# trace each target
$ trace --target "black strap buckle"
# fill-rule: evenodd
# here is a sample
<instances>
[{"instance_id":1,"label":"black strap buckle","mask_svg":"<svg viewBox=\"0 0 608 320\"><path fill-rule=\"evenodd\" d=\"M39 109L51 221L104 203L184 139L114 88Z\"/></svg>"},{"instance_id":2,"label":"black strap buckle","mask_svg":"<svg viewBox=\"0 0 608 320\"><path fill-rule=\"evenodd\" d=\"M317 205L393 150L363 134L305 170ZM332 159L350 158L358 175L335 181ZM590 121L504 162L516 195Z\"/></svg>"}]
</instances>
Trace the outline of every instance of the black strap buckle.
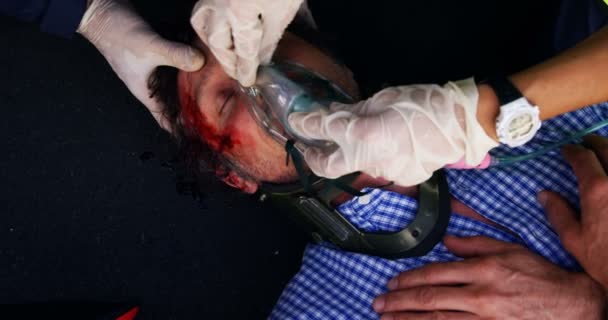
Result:
<instances>
[{"instance_id":1,"label":"black strap buckle","mask_svg":"<svg viewBox=\"0 0 608 320\"><path fill-rule=\"evenodd\" d=\"M328 241L344 250L361 253L392 259L412 257L425 255L438 243L442 240L448 225L451 212L449 191L445 174L439 169L430 179L419 186L419 206L417 214L413 221L406 227L400 231L391 233L366 233L355 227L336 210L331 207L330 200L343 191L337 186L341 184L348 185L359 175L355 174L338 179L339 183L332 183L328 180L313 176L301 180L303 185L263 185L261 189L263 193L262 198L268 198L281 208L285 210L288 215L310 233L313 239L319 242ZM292 158L299 173L304 174L302 164L297 162L302 160L297 156Z\"/></svg>"}]
</instances>

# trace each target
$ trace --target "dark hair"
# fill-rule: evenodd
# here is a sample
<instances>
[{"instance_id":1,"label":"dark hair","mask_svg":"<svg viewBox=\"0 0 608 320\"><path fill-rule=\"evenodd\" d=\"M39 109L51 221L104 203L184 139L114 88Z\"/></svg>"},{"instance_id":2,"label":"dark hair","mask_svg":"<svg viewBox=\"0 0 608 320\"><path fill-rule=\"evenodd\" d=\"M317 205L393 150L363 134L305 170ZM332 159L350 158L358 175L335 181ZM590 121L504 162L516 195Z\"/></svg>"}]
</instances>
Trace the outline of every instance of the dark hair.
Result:
<instances>
[{"instance_id":1,"label":"dark hair","mask_svg":"<svg viewBox=\"0 0 608 320\"><path fill-rule=\"evenodd\" d=\"M230 170L236 170L235 166L219 153L212 150L206 142L193 129L188 127L182 118L180 101L178 92L177 81L178 70L172 67L160 66L153 71L148 80L148 85L151 97L155 98L163 107L164 116L169 122L172 128L172 134L178 146L177 161L184 171L180 178L178 174L178 191L196 196L201 194L202 181L208 181L210 174L222 178L226 176ZM288 30L308 42L325 52L337 61L335 51L328 45L331 41L303 21L297 19L289 26ZM174 29L170 34L160 33L170 40L191 44L197 35L188 23L179 29ZM183 183L183 179L187 179L189 183Z\"/></svg>"}]
</instances>

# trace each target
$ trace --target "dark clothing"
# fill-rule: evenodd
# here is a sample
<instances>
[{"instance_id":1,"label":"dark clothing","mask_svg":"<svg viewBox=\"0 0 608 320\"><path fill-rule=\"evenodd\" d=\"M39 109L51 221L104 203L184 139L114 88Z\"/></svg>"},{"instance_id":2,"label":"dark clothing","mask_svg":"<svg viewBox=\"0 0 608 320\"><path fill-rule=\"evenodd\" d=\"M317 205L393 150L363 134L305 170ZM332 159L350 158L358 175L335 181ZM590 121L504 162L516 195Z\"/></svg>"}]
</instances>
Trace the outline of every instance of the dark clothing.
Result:
<instances>
[{"instance_id":1,"label":"dark clothing","mask_svg":"<svg viewBox=\"0 0 608 320\"><path fill-rule=\"evenodd\" d=\"M39 24L42 31L66 37L71 37L77 29L86 8L86 0L2 0L0 3L0 13L14 17L20 20Z\"/></svg>"},{"instance_id":2,"label":"dark clothing","mask_svg":"<svg viewBox=\"0 0 608 320\"><path fill-rule=\"evenodd\" d=\"M565 21L569 19L573 25L589 18L586 12L569 15L561 14L562 7L569 3L589 2L602 0L535 0L490 1L484 0L449 1L439 0L411 1L377 0L373 1L329 0L309 0L310 8L321 31L332 35L334 48L353 71L364 96L372 95L384 87L417 83L441 83L473 76L481 78L494 74L511 74L543 61L556 54L555 39L556 25L566 26ZM581 36L569 42L582 40Z\"/></svg>"},{"instance_id":3,"label":"dark clothing","mask_svg":"<svg viewBox=\"0 0 608 320\"><path fill-rule=\"evenodd\" d=\"M608 2L603 0L564 0L561 7L560 16L557 23L555 35L555 48L557 52L570 48L583 40L591 34L599 29L608 23Z\"/></svg>"}]
</instances>

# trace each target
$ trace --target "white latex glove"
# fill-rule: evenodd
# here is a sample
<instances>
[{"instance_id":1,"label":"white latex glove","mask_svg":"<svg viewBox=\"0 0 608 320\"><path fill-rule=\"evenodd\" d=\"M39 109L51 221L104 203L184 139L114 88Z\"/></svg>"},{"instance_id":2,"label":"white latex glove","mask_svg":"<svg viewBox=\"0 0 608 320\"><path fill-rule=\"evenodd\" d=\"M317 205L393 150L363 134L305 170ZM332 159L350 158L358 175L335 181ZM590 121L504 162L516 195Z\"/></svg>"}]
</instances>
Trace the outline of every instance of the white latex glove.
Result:
<instances>
[{"instance_id":1,"label":"white latex glove","mask_svg":"<svg viewBox=\"0 0 608 320\"><path fill-rule=\"evenodd\" d=\"M435 170L464 159L467 165L476 166L483 160L489 150L499 144L488 136L478 122L476 116L478 97L477 89L472 78L455 83L450 82L443 87L436 85L416 85L388 88L379 92L370 99L351 105L333 103L329 112L325 110L308 113L293 113L288 119L295 131L309 138L333 141L340 147L336 150L326 151L310 148L304 154L306 162L316 175L331 178L336 178L352 172L362 171L376 177L381 177L391 180L400 185L412 186L427 180Z\"/></svg>"},{"instance_id":2,"label":"white latex glove","mask_svg":"<svg viewBox=\"0 0 608 320\"><path fill-rule=\"evenodd\" d=\"M254 84L258 65L269 63L280 39L286 28L294 18L304 0L199 0L193 10L191 20L192 27L218 60L228 75L237 80L244 86L248 87Z\"/></svg>"},{"instance_id":3,"label":"white latex glove","mask_svg":"<svg viewBox=\"0 0 608 320\"><path fill-rule=\"evenodd\" d=\"M127 1L117 0L91 0L77 31L90 41L101 53L107 60L120 79L124 82L133 95L146 106L160 125L165 129L170 131L170 125L164 118L162 114L162 106L150 97L147 83L151 73L158 65L170 66L187 71L195 71L201 68L205 61L203 54L187 45L166 40L153 31L147 23L135 13L133 9Z\"/></svg>"}]
</instances>

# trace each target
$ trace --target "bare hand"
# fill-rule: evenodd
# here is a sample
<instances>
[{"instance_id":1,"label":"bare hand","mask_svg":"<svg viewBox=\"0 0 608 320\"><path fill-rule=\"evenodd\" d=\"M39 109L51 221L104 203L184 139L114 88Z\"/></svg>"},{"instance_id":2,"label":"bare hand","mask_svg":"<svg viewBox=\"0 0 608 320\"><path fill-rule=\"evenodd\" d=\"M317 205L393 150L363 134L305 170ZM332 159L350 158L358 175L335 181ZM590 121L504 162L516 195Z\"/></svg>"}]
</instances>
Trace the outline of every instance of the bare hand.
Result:
<instances>
[{"instance_id":1,"label":"bare hand","mask_svg":"<svg viewBox=\"0 0 608 320\"><path fill-rule=\"evenodd\" d=\"M454 319L458 320L479 319L531 319L535 320L548 319L604 319L606 303L602 287L585 274L565 271L519 245L506 243L485 237L461 238L446 236L445 244L454 254L466 258L461 261L433 264L400 274L389 283L390 292L380 296L374 301L374 309L382 315L382 320L395 319Z\"/></svg>"},{"instance_id":2,"label":"bare hand","mask_svg":"<svg viewBox=\"0 0 608 320\"><path fill-rule=\"evenodd\" d=\"M589 136L584 139L590 149L586 149L580 146L571 145L564 148L563 154L572 167L578 179L580 195L581 211L580 217L565 199L553 192L544 191L539 196L539 200L546 209L547 215L559 236L564 246L578 261L590 276L603 285L604 289L608 291L608 178L607 174L608 168L608 139L598 136Z\"/></svg>"}]
</instances>

